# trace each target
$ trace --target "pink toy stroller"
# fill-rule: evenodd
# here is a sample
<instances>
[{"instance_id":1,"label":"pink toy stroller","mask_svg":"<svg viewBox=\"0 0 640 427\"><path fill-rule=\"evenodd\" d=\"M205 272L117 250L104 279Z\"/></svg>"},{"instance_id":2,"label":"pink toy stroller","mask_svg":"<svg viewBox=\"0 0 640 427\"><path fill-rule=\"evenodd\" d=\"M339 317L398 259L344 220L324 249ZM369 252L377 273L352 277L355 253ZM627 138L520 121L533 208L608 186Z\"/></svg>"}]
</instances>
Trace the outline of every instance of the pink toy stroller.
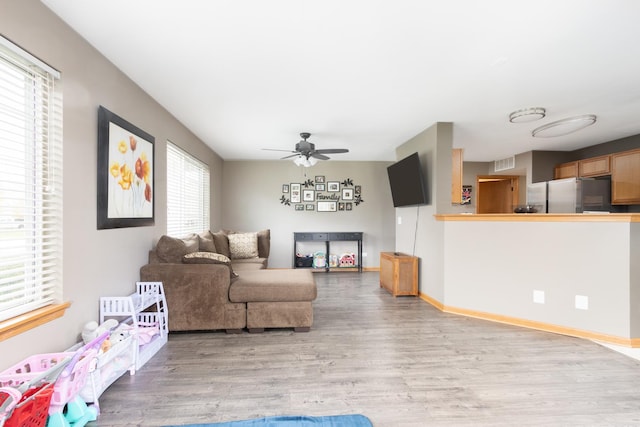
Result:
<instances>
[{"instance_id":1,"label":"pink toy stroller","mask_svg":"<svg viewBox=\"0 0 640 427\"><path fill-rule=\"evenodd\" d=\"M97 420L98 410L92 405L88 407L79 394L86 381L91 365L95 364L99 349L103 341L111 334L107 331L73 353L72 359L56 380L50 406L47 427L84 427L88 422Z\"/></svg>"}]
</instances>

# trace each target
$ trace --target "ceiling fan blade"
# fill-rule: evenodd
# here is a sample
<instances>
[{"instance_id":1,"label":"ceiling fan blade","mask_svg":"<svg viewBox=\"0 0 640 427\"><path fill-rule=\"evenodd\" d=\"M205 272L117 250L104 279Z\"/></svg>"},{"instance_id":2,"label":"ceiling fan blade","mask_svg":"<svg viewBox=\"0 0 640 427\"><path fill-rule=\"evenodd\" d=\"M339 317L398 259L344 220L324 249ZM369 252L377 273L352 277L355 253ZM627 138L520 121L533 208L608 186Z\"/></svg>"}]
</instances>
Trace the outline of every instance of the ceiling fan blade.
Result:
<instances>
[{"instance_id":1,"label":"ceiling fan blade","mask_svg":"<svg viewBox=\"0 0 640 427\"><path fill-rule=\"evenodd\" d=\"M296 151L282 149L278 149L262 148L262 150L267 151L274 151L289 152L293 153Z\"/></svg>"},{"instance_id":2,"label":"ceiling fan blade","mask_svg":"<svg viewBox=\"0 0 640 427\"><path fill-rule=\"evenodd\" d=\"M279 159L286 159L298 156L301 154L298 153L294 153L296 154L292 154L281 158Z\"/></svg>"},{"instance_id":3,"label":"ceiling fan blade","mask_svg":"<svg viewBox=\"0 0 640 427\"><path fill-rule=\"evenodd\" d=\"M315 151L317 153L331 154L346 153L350 151L347 149L320 149Z\"/></svg>"},{"instance_id":4,"label":"ceiling fan blade","mask_svg":"<svg viewBox=\"0 0 640 427\"><path fill-rule=\"evenodd\" d=\"M330 158L322 154L317 151L316 151L312 153L311 152L310 156L321 160L329 160Z\"/></svg>"}]
</instances>

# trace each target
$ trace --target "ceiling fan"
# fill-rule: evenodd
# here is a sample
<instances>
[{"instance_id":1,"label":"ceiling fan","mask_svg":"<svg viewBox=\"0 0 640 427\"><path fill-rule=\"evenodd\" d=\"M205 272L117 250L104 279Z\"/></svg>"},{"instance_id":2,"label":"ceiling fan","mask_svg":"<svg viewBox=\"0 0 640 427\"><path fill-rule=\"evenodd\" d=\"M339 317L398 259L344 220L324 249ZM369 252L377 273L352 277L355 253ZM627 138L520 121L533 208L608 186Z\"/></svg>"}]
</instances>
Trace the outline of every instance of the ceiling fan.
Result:
<instances>
[{"instance_id":1,"label":"ceiling fan","mask_svg":"<svg viewBox=\"0 0 640 427\"><path fill-rule=\"evenodd\" d=\"M285 151L293 154L280 158L285 159L298 156L303 157L308 161L310 157L321 160L326 160L331 159L324 154L330 154L347 153L349 149L316 149L314 144L306 140L312 135L306 132L300 133L302 140L295 145L295 150L264 149L264 150L275 151Z\"/></svg>"}]
</instances>

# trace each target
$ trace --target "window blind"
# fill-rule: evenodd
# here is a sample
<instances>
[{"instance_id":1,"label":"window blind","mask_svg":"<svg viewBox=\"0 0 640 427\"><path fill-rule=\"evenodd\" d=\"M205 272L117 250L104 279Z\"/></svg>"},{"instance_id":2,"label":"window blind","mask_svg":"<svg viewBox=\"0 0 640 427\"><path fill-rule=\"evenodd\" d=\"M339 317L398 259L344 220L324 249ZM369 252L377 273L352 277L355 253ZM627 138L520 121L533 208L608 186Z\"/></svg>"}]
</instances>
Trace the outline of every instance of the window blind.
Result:
<instances>
[{"instance_id":1,"label":"window blind","mask_svg":"<svg viewBox=\"0 0 640 427\"><path fill-rule=\"evenodd\" d=\"M167 146L167 236L181 237L193 233L200 233L210 228L210 177L208 165L205 164L168 141Z\"/></svg>"},{"instance_id":2,"label":"window blind","mask_svg":"<svg viewBox=\"0 0 640 427\"><path fill-rule=\"evenodd\" d=\"M7 319L62 300L62 97L57 82L59 75L56 71L0 36L0 153L0 263L0 321Z\"/></svg>"}]
</instances>

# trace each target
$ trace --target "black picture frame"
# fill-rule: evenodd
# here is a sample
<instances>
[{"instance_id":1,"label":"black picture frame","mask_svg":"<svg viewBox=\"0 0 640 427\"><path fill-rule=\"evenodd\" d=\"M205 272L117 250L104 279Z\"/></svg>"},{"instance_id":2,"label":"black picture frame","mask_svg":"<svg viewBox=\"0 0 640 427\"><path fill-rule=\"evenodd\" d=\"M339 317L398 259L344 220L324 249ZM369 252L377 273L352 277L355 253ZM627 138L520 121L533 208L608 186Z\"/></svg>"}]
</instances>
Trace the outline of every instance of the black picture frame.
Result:
<instances>
[{"instance_id":1,"label":"black picture frame","mask_svg":"<svg viewBox=\"0 0 640 427\"><path fill-rule=\"evenodd\" d=\"M154 185L154 152L155 138L149 134L104 107L100 106L98 110L97 206L97 229L108 229L154 225L155 204Z\"/></svg>"},{"instance_id":2,"label":"black picture frame","mask_svg":"<svg viewBox=\"0 0 640 427\"><path fill-rule=\"evenodd\" d=\"M345 200L353 200L354 196L354 190L350 188L343 188L342 191L342 199Z\"/></svg>"},{"instance_id":3,"label":"black picture frame","mask_svg":"<svg viewBox=\"0 0 640 427\"><path fill-rule=\"evenodd\" d=\"M315 191L313 190L305 190L307 189L303 190L303 201L306 202L311 202L315 201Z\"/></svg>"}]
</instances>

